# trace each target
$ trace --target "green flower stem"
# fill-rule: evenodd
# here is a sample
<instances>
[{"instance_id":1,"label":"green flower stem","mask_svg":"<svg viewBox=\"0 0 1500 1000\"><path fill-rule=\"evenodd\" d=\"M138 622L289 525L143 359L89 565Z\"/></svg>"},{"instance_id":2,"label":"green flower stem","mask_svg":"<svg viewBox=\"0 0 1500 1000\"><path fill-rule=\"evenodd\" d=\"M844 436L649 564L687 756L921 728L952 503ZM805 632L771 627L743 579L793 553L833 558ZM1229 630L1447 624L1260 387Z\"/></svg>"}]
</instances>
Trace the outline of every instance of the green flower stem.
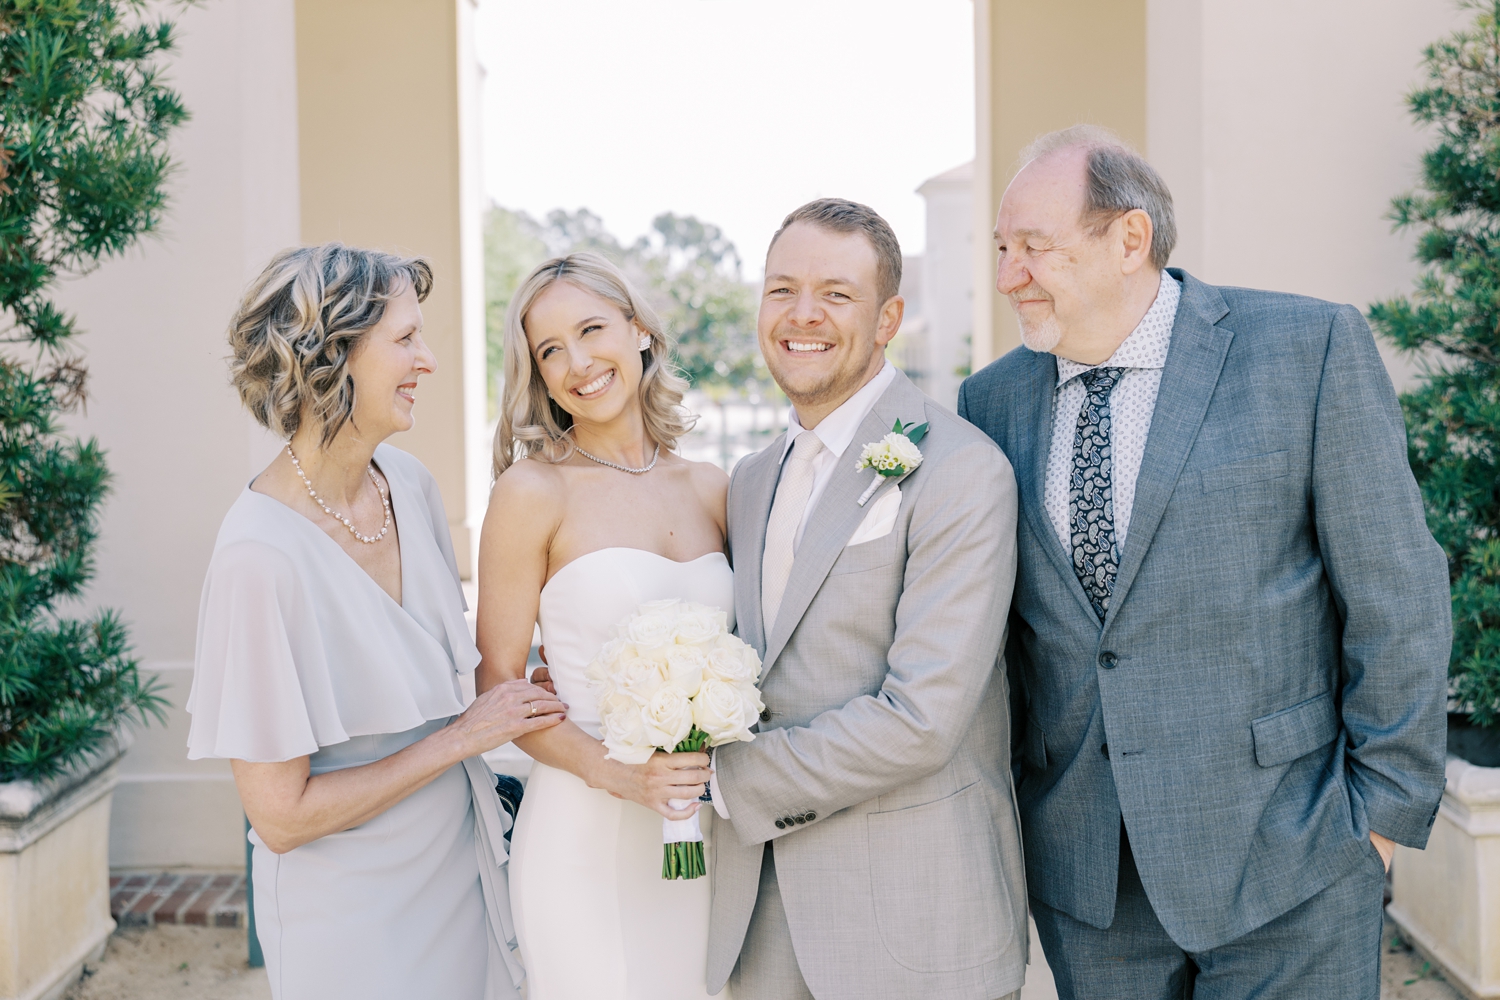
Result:
<instances>
[{"instance_id":1,"label":"green flower stem","mask_svg":"<svg viewBox=\"0 0 1500 1000\"><path fill-rule=\"evenodd\" d=\"M663 879L692 879L704 876L706 872L703 844L700 840L668 844L664 844L664 856L662 874Z\"/></svg>"},{"instance_id":2,"label":"green flower stem","mask_svg":"<svg viewBox=\"0 0 1500 1000\"><path fill-rule=\"evenodd\" d=\"M704 752L710 743L710 736L694 725L690 730L688 735L676 745L673 752L679 753L688 752Z\"/></svg>"},{"instance_id":3,"label":"green flower stem","mask_svg":"<svg viewBox=\"0 0 1500 1000\"><path fill-rule=\"evenodd\" d=\"M665 844L662 874L663 879L691 879L704 876L706 872L703 844L700 840ZM674 752L705 752L710 742L710 736L694 725L687 736L675 746Z\"/></svg>"}]
</instances>

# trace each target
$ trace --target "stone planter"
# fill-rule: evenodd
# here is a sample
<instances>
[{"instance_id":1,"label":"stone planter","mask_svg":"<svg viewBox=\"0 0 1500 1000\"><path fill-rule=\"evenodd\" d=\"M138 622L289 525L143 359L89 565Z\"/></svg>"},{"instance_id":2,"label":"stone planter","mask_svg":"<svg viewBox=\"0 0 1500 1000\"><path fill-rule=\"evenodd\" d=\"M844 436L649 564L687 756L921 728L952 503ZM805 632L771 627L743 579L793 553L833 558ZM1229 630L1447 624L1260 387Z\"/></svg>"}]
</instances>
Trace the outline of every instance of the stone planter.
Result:
<instances>
[{"instance_id":1,"label":"stone planter","mask_svg":"<svg viewBox=\"0 0 1500 1000\"><path fill-rule=\"evenodd\" d=\"M1441 969L1448 981L1472 998L1500 998L1500 768L1478 767L1450 754L1446 769L1446 788L1426 851L1416 851L1399 846L1392 866L1393 898L1387 912L1408 942Z\"/></svg>"},{"instance_id":2,"label":"stone planter","mask_svg":"<svg viewBox=\"0 0 1500 1000\"><path fill-rule=\"evenodd\" d=\"M128 741L113 741L72 771L42 783L22 781L0 784L0 1000L54 1000L76 981L84 963L100 957L115 926L109 911L108 831L111 795L117 779L115 766Z\"/></svg>"}]
</instances>

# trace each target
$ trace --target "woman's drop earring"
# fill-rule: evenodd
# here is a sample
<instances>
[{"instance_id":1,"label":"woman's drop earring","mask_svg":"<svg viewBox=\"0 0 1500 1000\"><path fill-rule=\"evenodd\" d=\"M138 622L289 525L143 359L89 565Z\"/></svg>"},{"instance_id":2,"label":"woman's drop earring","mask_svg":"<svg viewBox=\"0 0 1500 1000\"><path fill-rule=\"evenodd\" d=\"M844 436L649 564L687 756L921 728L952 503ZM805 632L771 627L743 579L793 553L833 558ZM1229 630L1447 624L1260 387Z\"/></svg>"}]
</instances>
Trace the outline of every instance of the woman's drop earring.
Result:
<instances>
[{"instance_id":1,"label":"woman's drop earring","mask_svg":"<svg viewBox=\"0 0 1500 1000\"><path fill-rule=\"evenodd\" d=\"M651 338L649 334L641 336L637 349L643 352L649 349L651 345Z\"/></svg>"}]
</instances>

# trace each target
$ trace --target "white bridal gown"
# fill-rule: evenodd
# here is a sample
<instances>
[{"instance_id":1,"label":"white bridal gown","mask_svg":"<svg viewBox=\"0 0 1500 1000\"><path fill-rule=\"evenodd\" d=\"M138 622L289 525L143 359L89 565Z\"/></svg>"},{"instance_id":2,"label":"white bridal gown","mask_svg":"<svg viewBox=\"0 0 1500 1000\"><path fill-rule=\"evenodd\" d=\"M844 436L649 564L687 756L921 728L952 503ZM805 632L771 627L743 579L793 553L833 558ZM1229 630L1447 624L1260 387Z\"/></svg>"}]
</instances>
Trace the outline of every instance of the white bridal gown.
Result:
<instances>
[{"instance_id":1,"label":"white bridal gown","mask_svg":"<svg viewBox=\"0 0 1500 1000\"><path fill-rule=\"evenodd\" d=\"M527 971L527 1000L687 1000L707 997L706 964L710 902L709 878L662 880L662 817L647 808L591 788L573 774L537 763L532 769L513 836L510 883L521 957ZM683 564L644 550L615 547L589 553L560 568L540 594L539 623L552 677L570 720L595 737L600 735L597 703L584 677L587 667L620 623L647 601L685 599L726 611L733 628L733 575L726 558L717 552ZM711 807L700 811L710 851Z\"/></svg>"},{"instance_id":2,"label":"white bridal gown","mask_svg":"<svg viewBox=\"0 0 1500 1000\"><path fill-rule=\"evenodd\" d=\"M457 674L473 671L480 658L467 629L457 570L437 484L414 457L383 444L373 457L388 480L401 557L402 602L396 603L321 527L269 496L245 489L221 526L203 593L190 712L189 756L272 762L308 755L313 775L377 761L439 729L464 708ZM515 1000L523 974L510 948L513 933L506 885L504 827L492 774L479 758L470 758L368 822L276 855L252 832L255 916L274 1000Z\"/></svg>"}]
</instances>

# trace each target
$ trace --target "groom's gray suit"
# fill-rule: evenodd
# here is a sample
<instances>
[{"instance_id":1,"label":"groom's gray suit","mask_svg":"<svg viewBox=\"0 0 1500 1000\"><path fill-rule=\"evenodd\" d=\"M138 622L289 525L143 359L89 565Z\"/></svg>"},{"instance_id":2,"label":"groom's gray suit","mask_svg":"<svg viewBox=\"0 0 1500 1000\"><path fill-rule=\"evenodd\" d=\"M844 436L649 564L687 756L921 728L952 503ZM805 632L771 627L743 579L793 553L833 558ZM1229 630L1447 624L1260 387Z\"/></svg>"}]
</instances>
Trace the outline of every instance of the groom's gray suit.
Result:
<instances>
[{"instance_id":1,"label":"groom's gray suit","mask_svg":"<svg viewBox=\"0 0 1500 1000\"><path fill-rule=\"evenodd\" d=\"M784 961L788 984L800 977L817 1000L899 998L993 1000L1021 987L1027 951L1026 895L1008 752L1008 691L1000 655L1015 566L1016 486L1009 462L984 435L932 402L899 373L861 425L807 522L771 635L762 628L761 567L767 525L781 470L782 439L738 464L728 493L729 542L735 566L736 615L741 636L762 654L765 713L755 741L722 746L714 755L720 795L733 821L717 825L711 862L714 889L708 971L710 990L722 989L746 946L745 962ZM862 444L879 440L897 421L930 424L922 464L899 484L901 499L894 529L873 541L846 545L880 493L863 508L856 502L876 473L854 471ZM776 920L784 920L796 958L753 953L745 938L765 933L766 895L779 892Z\"/></svg>"},{"instance_id":2,"label":"groom's gray suit","mask_svg":"<svg viewBox=\"0 0 1500 1000\"><path fill-rule=\"evenodd\" d=\"M1208 973L1206 954L1265 925L1351 875L1363 880L1363 901L1323 915L1278 945L1252 949L1263 963L1286 965L1332 927L1359 919L1361 945L1334 962L1378 972L1380 863L1367 836L1371 830L1415 848L1424 845L1443 790L1446 671L1451 633L1446 559L1429 533L1407 459L1402 415L1370 332L1356 310L1297 296L1210 286L1174 269L1183 286L1108 613L1100 624L1045 509L1044 493L1058 368L1054 356L1018 348L964 382L959 411L992 436L1015 462L1022 503L1018 570L1008 655L1024 695L1016 705L1023 774L1019 790L1030 892L1037 902L1085 925L1106 930L1117 918L1117 878L1135 870L1161 928ZM1373 987L1317 989L1304 982L1298 995L1345 996Z\"/></svg>"}]
</instances>

